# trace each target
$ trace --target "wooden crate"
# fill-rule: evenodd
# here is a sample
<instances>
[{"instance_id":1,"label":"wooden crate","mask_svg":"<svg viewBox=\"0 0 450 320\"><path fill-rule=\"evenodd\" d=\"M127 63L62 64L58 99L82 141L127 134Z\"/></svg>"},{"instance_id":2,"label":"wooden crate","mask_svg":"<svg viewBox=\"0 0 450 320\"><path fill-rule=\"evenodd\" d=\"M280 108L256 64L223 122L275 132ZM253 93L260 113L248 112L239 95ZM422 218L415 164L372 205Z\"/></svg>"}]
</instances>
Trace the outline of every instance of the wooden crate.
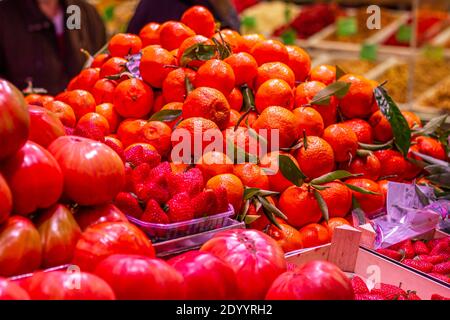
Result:
<instances>
[{"instance_id":1,"label":"wooden crate","mask_svg":"<svg viewBox=\"0 0 450 320\"><path fill-rule=\"evenodd\" d=\"M289 262L297 265L301 265L314 260L325 260L334 263L342 270L350 275L357 275L364 279L376 285L380 283L385 283L395 285L401 285L401 289L415 291L423 299L430 299L432 294L439 294L450 298L450 286L425 274L418 273L415 270L400 264L395 261L378 254L366 248L360 247L360 241L362 240L363 232L355 228L348 226L343 226L335 229L331 243L326 245L314 248L295 251L287 254L286 257ZM438 232L437 237L445 236Z\"/></svg>"}]
</instances>

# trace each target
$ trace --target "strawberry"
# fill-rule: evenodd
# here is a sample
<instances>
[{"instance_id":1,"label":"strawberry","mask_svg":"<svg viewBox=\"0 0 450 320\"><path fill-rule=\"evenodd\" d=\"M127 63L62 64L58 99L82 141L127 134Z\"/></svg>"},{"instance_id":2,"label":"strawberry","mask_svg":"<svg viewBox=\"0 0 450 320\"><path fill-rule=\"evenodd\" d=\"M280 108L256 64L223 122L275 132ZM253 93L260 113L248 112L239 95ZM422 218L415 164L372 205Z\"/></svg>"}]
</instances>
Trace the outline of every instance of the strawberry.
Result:
<instances>
[{"instance_id":1,"label":"strawberry","mask_svg":"<svg viewBox=\"0 0 450 320\"><path fill-rule=\"evenodd\" d=\"M429 250L430 251L427 246L424 242L419 240L414 242L413 245L415 252L416 255L429 254Z\"/></svg>"},{"instance_id":2,"label":"strawberry","mask_svg":"<svg viewBox=\"0 0 450 320\"><path fill-rule=\"evenodd\" d=\"M209 189L201 192L197 195L191 200L192 206L194 208L195 218L199 218L218 213L217 212L217 204L216 197L214 191Z\"/></svg>"},{"instance_id":3,"label":"strawberry","mask_svg":"<svg viewBox=\"0 0 450 320\"><path fill-rule=\"evenodd\" d=\"M112 149L119 155L123 162L124 161L125 161L124 151L123 148L122 148L110 140L105 140L105 142L104 143Z\"/></svg>"},{"instance_id":4,"label":"strawberry","mask_svg":"<svg viewBox=\"0 0 450 320\"><path fill-rule=\"evenodd\" d=\"M127 215L134 217L138 219L142 216L143 212L143 211L137 199L132 193L126 192L120 192L116 197L114 203L117 207Z\"/></svg>"},{"instance_id":5,"label":"strawberry","mask_svg":"<svg viewBox=\"0 0 450 320\"><path fill-rule=\"evenodd\" d=\"M445 275L450 274L450 261L445 261L447 262L444 262L434 265L431 272L441 274Z\"/></svg>"},{"instance_id":6,"label":"strawberry","mask_svg":"<svg viewBox=\"0 0 450 320\"><path fill-rule=\"evenodd\" d=\"M406 259L410 259L414 258L415 254L415 251L411 240L405 240L400 247L400 252L403 252Z\"/></svg>"},{"instance_id":7,"label":"strawberry","mask_svg":"<svg viewBox=\"0 0 450 320\"><path fill-rule=\"evenodd\" d=\"M401 249L404 244L409 241L411 240L405 240L403 241L402 241L393 245L390 246L389 249L397 251Z\"/></svg>"},{"instance_id":8,"label":"strawberry","mask_svg":"<svg viewBox=\"0 0 450 320\"><path fill-rule=\"evenodd\" d=\"M161 161L161 157L157 151L152 150L144 149L144 147L140 145L136 145L130 147L125 150L124 154L126 162L129 162L135 167L143 163L148 163L152 168L158 165Z\"/></svg>"},{"instance_id":9,"label":"strawberry","mask_svg":"<svg viewBox=\"0 0 450 320\"><path fill-rule=\"evenodd\" d=\"M359 276L355 276L351 279L351 283L355 294L369 294L369 290L365 282Z\"/></svg>"},{"instance_id":10,"label":"strawberry","mask_svg":"<svg viewBox=\"0 0 450 320\"><path fill-rule=\"evenodd\" d=\"M404 296L407 294L404 290L397 286L388 284L381 283L379 288L377 289L373 289L370 294L377 294L382 295L384 299L389 300L395 300L399 298L400 296Z\"/></svg>"},{"instance_id":11,"label":"strawberry","mask_svg":"<svg viewBox=\"0 0 450 320\"><path fill-rule=\"evenodd\" d=\"M167 214L171 222L178 222L190 220L194 218L194 210L191 204L190 197L188 193L184 192L185 193L180 193L176 195L171 199L167 202L168 210Z\"/></svg>"},{"instance_id":12,"label":"strawberry","mask_svg":"<svg viewBox=\"0 0 450 320\"><path fill-rule=\"evenodd\" d=\"M409 259L405 259L401 262L404 264L408 266L423 272L427 273L431 272L433 268L433 264L430 263L422 260Z\"/></svg>"},{"instance_id":13,"label":"strawberry","mask_svg":"<svg viewBox=\"0 0 450 320\"><path fill-rule=\"evenodd\" d=\"M408 300L406 296L400 295L402 296L399 296L395 299L393 300Z\"/></svg>"},{"instance_id":14,"label":"strawberry","mask_svg":"<svg viewBox=\"0 0 450 320\"><path fill-rule=\"evenodd\" d=\"M229 205L228 200L227 190L226 189L222 187L217 187L219 188L214 189L215 197L216 195L217 209L217 213L223 213L227 212L229 207L227 206Z\"/></svg>"},{"instance_id":15,"label":"strawberry","mask_svg":"<svg viewBox=\"0 0 450 320\"><path fill-rule=\"evenodd\" d=\"M402 253L391 249L384 248L380 248L376 250L379 253L397 261L400 261L403 257Z\"/></svg>"},{"instance_id":16,"label":"strawberry","mask_svg":"<svg viewBox=\"0 0 450 320\"><path fill-rule=\"evenodd\" d=\"M124 190L122 191L132 192L134 189L134 185L132 177L133 169L129 163L125 163L125 183Z\"/></svg>"},{"instance_id":17,"label":"strawberry","mask_svg":"<svg viewBox=\"0 0 450 320\"><path fill-rule=\"evenodd\" d=\"M183 173L174 173L170 174L167 178L168 187L170 195L173 196L179 193L186 192L192 197L198 194L203 190L205 186L203 176L201 171L197 168L193 168Z\"/></svg>"},{"instance_id":18,"label":"strawberry","mask_svg":"<svg viewBox=\"0 0 450 320\"><path fill-rule=\"evenodd\" d=\"M143 201L144 202L146 202L151 198L155 200L160 204L162 205L166 203L170 198L168 191L163 187L153 182L147 182L145 183L139 184L135 186L135 192L139 199Z\"/></svg>"},{"instance_id":19,"label":"strawberry","mask_svg":"<svg viewBox=\"0 0 450 320\"><path fill-rule=\"evenodd\" d=\"M426 244L430 251L438 244L440 239L432 239L428 241L427 242Z\"/></svg>"},{"instance_id":20,"label":"strawberry","mask_svg":"<svg viewBox=\"0 0 450 320\"><path fill-rule=\"evenodd\" d=\"M436 273L432 273L434 272L430 273L429 274L429 275L442 281L446 283L450 283L450 277L442 274Z\"/></svg>"},{"instance_id":21,"label":"strawberry","mask_svg":"<svg viewBox=\"0 0 450 320\"><path fill-rule=\"evenodd\" d=\"M134 168L132 171L131 177L134 188L138 185L144 183L148 180L151 168L149 164L147 163L142 163Z\"/></svg>"},{"instance_id":22,"label":"strawberry","mask_svg":"<svg viewBox=\"0 0 450 320\"><path fill-rule=\"evenodd\" d=\"M448 236L444 238L439 239L442 241L440 242L443 242L447 243L448 246L450 246L450 236Z\"/></svg>"},{"instance_id":23,"label":"strawberry","mask_svg":"<svg viewBox=\"0 0 450 320\"><path fill-rule=\"evenodd\" d=\"M383 296L379 294L367 293L364 293L360 294L355 294L355 299L353 300L385 300Z\"/></svg>"},{"instance_id":24,"label":"strawberry","mask_svg":"<svg viewBox=\"0 0 450 320\"><path fill-rule=\"evenodd\" d=\"M449 249L449 245L446 242L442 241L438 243L437 243L433 248L430 253L430 255L448 254L450 253Z\"/></svg>"},{"instance_id":25,"label":"strawberry","mask_svg":"<svg viewBox=\"0 0 450 320\"><path fill-rule=\"evenodd\" d=\"M432 300L450 300L450 297L445 297L441 295L437 294L432 294L431 299Z\"/></svg>"},{"instance_id":26,"label":"strawberry","mask_svg":"<svg viewBox=\"0 0 450 320\"><path fill-rule=\"evenodd\" d=\"M446 255L419 255L415 258L417 259L429 262L429 263L436 264L446 261L447 257Z\"/></svg>"},{"instance_id":27,"label":"strawberry","mask_svg":"<svg viewBox=\"0 0 450 320\"><path fill-rule=\"evenodd\" d=\"M151 168L148 178L149 180L162 186L164 186L167 184L166 179L172 172L170 164L167 162L163 162L152 169Z\"/></svg>"},{"instance_id":28,"label":"strawberry","mask_svg":"<svg viewBox=\"0 0 450 320\"><path fill-rule=\"evenodd\" d=\"M80 136L86 138L102 142L105 142L105 136L101 129L91 124L86 123L84 124L77 125L74 131L74 135Z\"/></svg>"},{"instance_id":29,"label":"strawberry","mask_svg":"<svg viewBox=\"0 0 450 320\"><path fill-rule=\"evenodd\" d=\"M393 245L392 245L388 247L387 248L391 250L398 251L400 250L400 244L398 243Z\"/></svg>"},{"instance_id":30,"label":"strawberry","mask_svg":"<svg viewBox=\"0 0 450 320\"><path fill-rule=\"evenodd\" d=\"M169 218L165 212L162 209L157 201L153 199L150 199L147 203L146 208L144 212L141 217L141 220L145 222L163 224L168 224L169 222Z\"/></svg>"},{"instance_id":31,"label":"strawberry","mask_svg":"<svg viewBox=\"0 0 450 320\"><path fill-rule=\"evenodd\" d=\"M408 291L406 297L407 300L422 300L416 293L415 291Z\"/></svg>"}]
</instances>

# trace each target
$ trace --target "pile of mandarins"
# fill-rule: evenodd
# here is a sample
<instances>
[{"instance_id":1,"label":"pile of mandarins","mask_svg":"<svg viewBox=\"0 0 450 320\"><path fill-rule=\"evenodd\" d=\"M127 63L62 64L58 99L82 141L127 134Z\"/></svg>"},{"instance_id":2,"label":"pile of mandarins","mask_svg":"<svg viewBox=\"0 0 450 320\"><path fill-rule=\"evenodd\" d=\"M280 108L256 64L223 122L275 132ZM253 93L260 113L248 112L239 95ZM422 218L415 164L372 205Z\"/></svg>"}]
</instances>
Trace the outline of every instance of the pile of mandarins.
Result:
<instances>
[{"instance_id":1,"label":"pile of mandarins","mask_svg":"<svg viewBox=\"0 0 450 320\"><path fill-rule=\"evenodd\" d=\"M195 6L186 11L179 21L169 21L162 24L148 23L139 34L116 34L109 42L107 53L96 54L90 65L71 81L66 91L54 97L35 94L26 96L28 104L43 107L55 115L66 129L64 134L75 135L104 142L124 159L127 179L145 162L151 169L167 161L173 173L181 174L195 167L201 171L206 190L226 189L229 204L233 205L237 217L256 229L263 230L278 241L285 251L320 245L329 242L335 226L352 223L349 215L355 202L369 215L384 207L387 181L411 181L421 175L423 170L403 156L392 144L375 151L363 150L365 146L386 144L394 138L390 122L379 109L374 93L378 83L358 75L341 73L335 66L323 65L311 68L311 58L302 48L266 38L259 34L242 35L230 29L219 30L211 13L203 7ZM201 143L202 156L191 163L176 161L172 152L179 142L174 137L180 129L188 130L193 138L197 131L220 130L225 145L244 152L246 161L237 163L235 155L207 148L208 143ZM415 157L414 151L442 160L447 158L444 146L436 139L423 135L412 137L409 158ZM250 145L264 142L271 146L270 134L266 141L257 134L263 130L278 132L279 148L263 154L252 152ZM133 204L138 203L144 213L149 199L140 199L133 188L125 186L120 194L128 193ZM422 127L422 121L413 112L401 111L411 130ZM337 82L347 84L345 94L329 94L317 104L318 98ZM287 171L301 173L304 179L300 182L287 175ZM130 70L130 59L140 59L138 70ZM329 175L336 170L346 170L350 175ZM126 205L121 202L121 210L127 213ZM146 220L153 222L151 212ZM160 158L154 164L155 154ZM273 171L274 167L287 167Z\"/></svg>"}]
</instances>

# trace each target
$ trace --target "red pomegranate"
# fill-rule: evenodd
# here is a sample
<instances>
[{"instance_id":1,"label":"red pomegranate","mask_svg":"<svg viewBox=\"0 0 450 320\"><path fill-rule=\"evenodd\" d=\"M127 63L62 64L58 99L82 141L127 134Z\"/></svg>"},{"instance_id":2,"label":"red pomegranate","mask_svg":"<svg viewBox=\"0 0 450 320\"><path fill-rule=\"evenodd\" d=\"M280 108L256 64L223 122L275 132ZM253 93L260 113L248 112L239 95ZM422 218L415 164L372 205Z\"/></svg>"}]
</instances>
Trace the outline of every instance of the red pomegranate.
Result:
<instances>
[{"instance_id":1,"label":"red pomegranate","mask_svg":"<svg viewBox=\"0 0 450 320\"><path fill-rule=\"evenodd\" d=\"M24 145L28 138L29 133L30 119L26 103L22 94L17 88L6 80L0 79L0 160L8 157L12 155L20 149Z\"/></svg>"},{"instance_id":2,"label":"red pomegranate","mask_svg":"<svg viewBox=\"0 0 450 320\"><path fill-rule=\"evenodd\" d=\"M97 205L107 203L112 201L119 191L121 191L125 181L125 169L122 161L118 154L109 147L100 142L80 137L72 136L63 136L55 140L48 148L58 162L62 170L64 177L64 195L71 200L81 205Z\"/></svg>"},{"instance_id":3,"label":"red pomegranate","mask_svg":"<svg viewBox=\"0 0 450 320\"><path fill-rule=\"evenodd\" d=\"M267 300L354 300L354 294L350 279L336 266L330 262L322 261L312 261L292 271L285 272L274 281L266 296Z\"/></svg>"}]
</instances>

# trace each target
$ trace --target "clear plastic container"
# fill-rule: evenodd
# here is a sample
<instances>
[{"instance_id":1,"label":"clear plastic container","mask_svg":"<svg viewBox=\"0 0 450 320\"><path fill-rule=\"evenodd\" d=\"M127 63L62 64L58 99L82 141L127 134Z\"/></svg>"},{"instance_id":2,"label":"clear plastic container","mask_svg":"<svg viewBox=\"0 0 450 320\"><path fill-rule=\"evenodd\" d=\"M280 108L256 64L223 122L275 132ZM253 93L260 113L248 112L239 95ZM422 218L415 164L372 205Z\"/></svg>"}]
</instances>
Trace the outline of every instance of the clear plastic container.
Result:
<instances>
[{"instance_id":1,"label":"clear plastic container","mask_svg":"<svg viewBox=\"0 0 450 320\"><path fill-rule=\"evenodd\" d=\"M199 248L206 242L212 238L216 234L223 231L233 229L245 229L245 223L233 219L227 218L225 221L224 225L220 228L200 233L179 238L166 241L160 242L154 244L154 248L156 252L157 257L164 259L168 259L174 256L190 250L195 250Z\"/></svg>"},{"instance_id":2,"label":"clear plastic container","mask_svg":"<svg viewBox=\"0 0 450 320\"><path fill-rule=\"evenodd\" d=\"M230 204L228 210L229 211L222 213L202 218L195 219L187 221L168 224L161 224L144 222L131 216L127 216L130 222L142 229L150 238L154 243L156 242L167 241L173 239L187 236L213 230L216 229L221 228L226 225L228 219L234 215L234 209Z\"/></svg>"},{"instance_id":3,"label":"clear plastic container","mask_svg":"<svg viewBox=\"0 0 450 320\"><path fill-rule=\"evenodd\" d=\"M25 274L18 275L8 278L8 280L13 281L20 281L28 279L38 272L43 272L48 273L46 272L61 271L66 271L71 269L69 268L73 265L67 264L63 265L41 270L37 270L33 272Z\"/></svg>"}]
</instances>

